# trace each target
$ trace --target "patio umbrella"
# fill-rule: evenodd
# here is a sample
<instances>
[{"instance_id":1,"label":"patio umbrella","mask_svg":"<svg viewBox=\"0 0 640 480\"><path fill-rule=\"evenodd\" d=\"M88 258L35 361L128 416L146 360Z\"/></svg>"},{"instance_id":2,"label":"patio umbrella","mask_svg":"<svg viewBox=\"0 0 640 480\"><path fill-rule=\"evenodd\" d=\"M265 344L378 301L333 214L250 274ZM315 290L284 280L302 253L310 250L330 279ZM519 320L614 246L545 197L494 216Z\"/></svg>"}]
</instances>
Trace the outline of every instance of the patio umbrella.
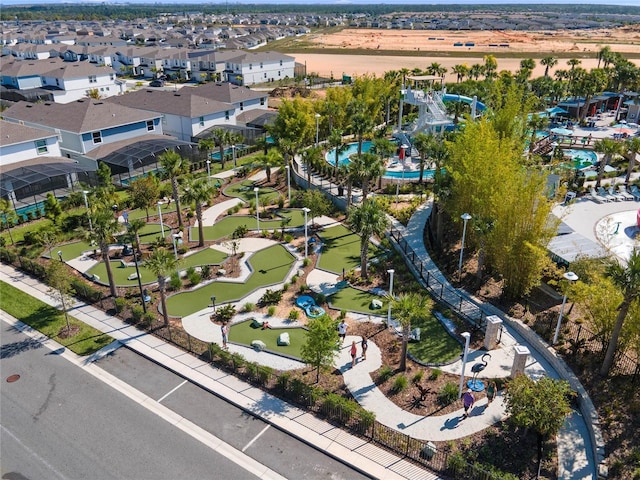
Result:
<instances>
[{"instance_id":1,"label":"patio umbrella","mask_svg":"<svg viewBox=\"0 0 640 480\"><path fill-rule=\"evenodd\" d=\"M616 127L616 132L615 130L614 134L622 134L631 135L633 132L633 130L629 128L623 127Z\"/></svg>"},{"instance_id":2,"label":"patio umbrella","mask_svg":"<svg viewBox=\"0 0 640 480\"><path fill-rule=\"evenodd\" d=\"M574 132L571 130L565 128L561 128L560 127L556 128L553 128L549 131L552 133L558 135L562 135L566 136L573 135Z\"/></svg>"}]
</instances>

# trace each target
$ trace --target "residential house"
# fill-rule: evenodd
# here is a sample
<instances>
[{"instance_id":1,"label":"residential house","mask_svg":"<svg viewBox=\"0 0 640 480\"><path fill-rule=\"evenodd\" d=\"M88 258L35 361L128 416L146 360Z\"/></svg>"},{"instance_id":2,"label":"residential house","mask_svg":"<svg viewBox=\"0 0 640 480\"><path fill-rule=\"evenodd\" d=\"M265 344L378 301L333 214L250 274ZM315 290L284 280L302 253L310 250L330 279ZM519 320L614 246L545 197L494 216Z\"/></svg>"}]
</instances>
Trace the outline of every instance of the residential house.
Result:
<instances>
[{"instance_id":1,"label":"residential house","mask_svg":"<svg viewBox=\"0 0 640 480\"><path fill-rule=\"evenodd\" d=\"M246 52L238 50L239 51L224 51L218 53L218 59L224 59L225 63L225 76L229 82L239 85L251 85L259 83L273 82L287 78L294 78L295 62L295 58L290 56L274 52Z\"/></svg>"}]
</instances>

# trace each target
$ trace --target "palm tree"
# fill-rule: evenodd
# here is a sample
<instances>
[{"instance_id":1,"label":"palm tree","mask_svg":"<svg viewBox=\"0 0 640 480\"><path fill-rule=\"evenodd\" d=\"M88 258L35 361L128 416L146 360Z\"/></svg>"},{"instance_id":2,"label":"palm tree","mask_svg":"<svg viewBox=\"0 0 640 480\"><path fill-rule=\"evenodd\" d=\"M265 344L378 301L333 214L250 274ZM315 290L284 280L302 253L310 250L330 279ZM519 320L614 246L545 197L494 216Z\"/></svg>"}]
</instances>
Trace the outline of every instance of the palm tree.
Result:
<instances>
[{"instance_id":1,"label":"palm tree","mask_svg":"<svg viewBox=\"0 0 640 480\"><path fill-rule=\"evenodd\" d=\"M114 235L120 231L120 227L112 211L108 207L102 206L94 212L90 214L92 221L93 230L91 234L92 240L96 242L100 250L102 259L105 264L111 294L114 298L118 297L115 283L112 272L109 254L109 244L113 241Z\"/></svg>"},{"instance_id":2,"label":"palm tree","mask_svg":"<svg viewBox=\"0 0 640 480\"><path fill-rule=\"evenodd\" d=\"M611 56L612 52L610 47L609 46L605 46L599 50L597 57L598 59L598 63L596 68L600 68L600 64L602 60L603 64L604 68L606 68L609 64L611 60Z\"/></svg>"},{"instance_id":3,"label":"palm tree","mask_svg":"<svg viewBox=\"0 0 640 480\"><path fill-rule=\"evenodd\" d=\"M378 188L380 188L382 179L382 174L384 173L385 169L386 162L397 149L397 144L387 138L375 138L371 147L370 152L375 154L379 156L382 163L382 170L378 176L379 180Z\"/></svg>"},{"instance_id":4,"label":"palm tree","mask_svg":"<svg viewBox=\"0 0 640 480\"><path fill-rule=\"evenodd\" d=\"M603 157L599 163L595 188L601 187L601 181L604 175L606 165L608 165L614 156L620 153L622 144L612 139L606 139L599 140L594 143L594 151L603 154Z\"/></svg>"},{"instance_id":5,"label":"palm tree","mask_svg":"<svg viewBox=\"0 0 640 480\"><path fill-rule=\"evenodd\" d=\"M14 223L14 221L17 216L9 200L0 197L0 212L3 216L5 225L6 224L12 245L16 245L12 236L11 227Z\"/></svg>"},{"instance_id":6,"label":"palm tree","mask_svg":"<svg viewBox=\"0 0 640 480\"><path fill-rule=\"evenodd\" d=\"M206 137L208 138L203 138L198 141L198 148L206 153L206 160L210 161L211 160L210 153L215 147L215 141L210 137Z\"/></svg>"},{"instance_id":7,"label":"palm tree","mask_svg":"<svg viewBox=\"0 0 640 480\"><path fill-rule=\"evenodd\" d=\"M602 366L600 370L600 375L607 376L613 364L616 351L618 347L618 342L622 327L627 316L632 303L640 298L640 250L635 247L628 261L626 267L622 266L617 260L612 260L607 266L607 274L613 282L623 292L623 300L618 308L618 312L609 343Z\"/></svg>"},{"instance_id":8,"label":"palm tree","mask_svg":"<svg viewBox=\"0 0 640 480\"><path fill-rule=\"evenodd\" d=\"M590 102L594 95L600 93L605 87L607 83L607 75L603 69L593 69L581 76L580 81L580 92L585 96L584 106L578 118L581 122L585 120L589 109Z\"/></svg>"},{"instance_id":9,"label":"palm tree","mask_svg":"<svg viewBox=\"0 0 640 480\"><path fill-rule=\"evenodd\" d=\"M221 166L222 170L224 170L225 164L225 146L233 144L230 140L230 133L222 128L214 128L211 133L211 137L215 143L219 147L219 151Z\"/></svg>"},{"instance_id":10,"label":"palm tree","mask_svg":"<svg viewBox=\"0 0 640 480\"><path fill-rule=\"evenodd\" d=\"M316 165L322 157L322 150L320 146L312 146L303 151L301 155L303 161L306 166L307 178L307 183L309 190L311 187L311 171L314 165Z\"/></svg>"},{"instance_id":11,"label":"palm tree","mask_svg":"<svg viewBox=\"0 0 640 480\"><path fill-rule=\"evenodd\" d=\"M528 128L530 129L531 133L529 141L529 154L532 154L534 148L536 143L537 133L545 128L548 124L548 117L543 117L537 114L532 114L528 122Z\"/></svg>"},{"instance_id":12,"label":"palm tree","mask_svg":"<svg viewBox=\"0 0 640 480\"><path fill-rule=\"evenodd\" d=\"M483 72L485 67L481 64L475 64L471 66L469 74L476 82L480 76Z\"/></svg>"},{"instance_id":13,"label":"palm tree","mask_svg":"<svg viewBox=\"0 0 640 480\"><path fill-rule=\"evenodd\" d=\"M484 71L485 79L494 79L497 75L497 69L498 65L495 56L490 54L483 57L484 63Z\"/></svg>"},{"instance_id":14,"label":"palm tree","mask_svg":"<svg viewBox=\"0 0 640 480\"><path fill-rule=\"evenodd\" d=\"M368 279L368 258L367 260L370 239L373 235L380 236L385 232L389 222L384 211L374 200L370 199L363 201L359 206L351 207L347 223L361 238L361 244L360 248L361 256L361 276L366 282Z\"/></svg>"},{"instance_id":15,"label":"palm tree","mask_svg":"<svg viewBox=\"0 0 640 480\"><path fill-rule=\"evenodd\" d=\"M545 56L540 60L540 64L546 67L545 68L544 76L546 77L550 76L548 75L550 68L551 68L558 64L558 59L552 56Z\"/></svg>"},{"instance_id":16,"label":"palm tree","mask_svg":"<svg viewBox=\"0 0 640 480\"><path fill-rule=\"evenodd\" d=\"M368 195L371 181L381 176L384 172L384 164L381 157L371 152L367 152L360 155L356 154L354 160L354 168L359 169L359 175L362 181L363 202L366 200Z\"/></svg>"},{"instance_id":17,"label":"palm tree","mask_svg":"<svg viewBox=\"0 0 640 480\"><path fill-rule=\"evenodd\" d=\"M169 322L169 318L167 309L165 292L166 288L166 277L172 273L177 267L178 262L172 252L164 248L158 248L148 257L144 264L153 274L157 276L161 302L162 311L164 319L165 326L168 326Z\"/></svg>"},{"instance_id":18,"label":"palm tree","mask_svg":"<svg viewBox=\"0 0 640 480\"><path fill-rule=\"evenodd\" d=\"M181 157L178 153L173 150L169 150L161 154L159 158L160 164L165 173L170 179L172 190L172 195L176 204L176 208L179 228L183 229L183 221L180 203L180 198L178 181L178 177L183 174L188 173L189 169L189 165L188 160Z\"/></svg>"},{"instance_id":19,"label":"palm tree","mask_svg":"<svg viewBox=\"0 0 640 480\"><path fill-rule=\"evenodd\" d=\"M443 77L447 71L447 68L436 62L434 62L427 67L426 71L428 75L432 75L436 76Z\"/></svg>"},{"instance_id":20,"label":"palm tree","mask_svg":"<svg viewBox=\"0 0 640 480\"><path fill-rule=\"evenodd\" d=\"M417 292L399 294L396 298L390 298L391 306L393 317L399 321L402 327L402 349L399 368L400 372L406 370L406 362L408 342L411 331L411 326L413 322L419 318L429 314L431 307L431 300L427 295L423 295Z\"/></svg>"},{"instance_id":21,"label":"palm tree","mask_svg":"<svg viewBox=\"0 0 640 480\"><path fill-rule=\"evenodd\" d=\"M333 172L333 176L336 177L338 170L340 155L349 147L343 141L343 131L339 129L332 129L327 139L328 145L335 150L335 160Z\"/></svg>"},{"instance_id":22,"label":"palm tree","mask_svg":"<svg viewBox=\"0 0 640 480\"><path fill-rule=\"evenodd\" d=\"M362 100L355 99L348 105L348 110L352 126L352 130L356 137L358 144L357 152L359 156L362 152L362 146L365 135L373 130L374 125L371 116L367 110L366 105Z\"/></svg>"},{"instance_id":23,"label":"palm tree","mask_svg":"<svg viewBox=\"0 0 640 480\"><path fill-rule=\"evenodd\" d=\"M460 83L464 78L464 77L469 75L470 71L469 67L465 64L458 64L453 66L451 72L457 75L457 79L456 83Z\"/></svg>"},{"instance_id":24,"label":"palm tree","mask_svg":"<svg viewBox=\"0 0 640 480\"><path fill-rule=\"evenodd\" d=\"M198 222L199 240L198 247L204 247L204 236L203 213L203 204L209 202L217 192L217 188L210 183L206 178L202 177L189 183L185 187L183 197L185 202L191 203L195 203L196 218Z\"/></svg>"},{"instance_id":25,"label":"palm tree","mask_svg":"<svg viewBox=\"0 0 640 480\"><path fill-rule=\"evenodd\" d=\"M128 223L127 226L128 235L132 236L132 242L135 249L134 259L137 277L137 281L141 297L142 305L144 313L147 313L146 302L144 296L141 277L139 270L138 262L142 259L142 254L140 246L140 240L139 235L141 230L147 223L141 219L135 219Z\"/></svg>"},{"instance_id":26,"label":"palm tree","mask_svg":"<svg viewBox=\"0 0 640 480\"><path fill-rule=\"evenodd\" d=\"M628 161L628 165L624 183L628 185L630 181L630 178L636 163L636 157L638 153L640 153L640 137L631 137L626 140L623 145L623 154Z\"/></svg>"},{"instance_id":27,"label":"palm tree","mask_svg":"<svg viewBox=\"0 0 640 480\"><path fill-rule=\"evenodd\" d=\"M271 169L275 167L284 167L284 158L281 152L277 148L272 148L266 153L257 155L255 159L257 164L266 169L265 171L267 182L271 182Z\"/></svg>"},{"instance_id":28,"label":"palm tree","mask_svg":"<svg viewBox=\"0 0 640 480\"><path fill-rule=\"evenodd\" d=\"M423 178L425 166L425 161L431 150L432 146L435 141L435 136L431 133L419 132L421 133L416 134L414 138L413 145L418 151L420 154L420 170L419 183L423 183ZM463 103L461 102L453 102L456 103Z\"/></svg>"}]
</instances>

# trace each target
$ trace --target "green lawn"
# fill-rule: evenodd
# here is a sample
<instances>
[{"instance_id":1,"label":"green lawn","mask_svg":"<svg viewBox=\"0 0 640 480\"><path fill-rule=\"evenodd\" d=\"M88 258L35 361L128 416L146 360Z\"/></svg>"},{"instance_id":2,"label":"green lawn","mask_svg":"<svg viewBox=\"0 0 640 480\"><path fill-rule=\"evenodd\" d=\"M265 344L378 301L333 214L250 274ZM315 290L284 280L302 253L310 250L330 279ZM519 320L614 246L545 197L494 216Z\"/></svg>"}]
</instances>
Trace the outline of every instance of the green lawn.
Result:
<instances>
[{"instance_id":1,"label":"green lawn","mask_svg":"<svg viewBox=\"0 0 640 480\"><path fill-rule=\"evenodd\" d=\"M255 186L253 181L248 180L232 184L223 189L223 194L230 197L236 197L240 198L246 202L255 202L256 195L254 190ZM277 191L270 187L259 187L258 198L260 204L270 204L275 202L279 195Z\"/></svg>"},{"instance_id":2,"label":"green lawn","mask_svg":"<svg viewBox=\"0 0 640 480\"><path fill-rule=\"evenodd\" d=\"M128 217L130 221L136 219L144 219L146 222L147 215L147 211L144 209L133 209L128 211ZM165 204L161 205L161 210L163 214L172 213L176 211L176 205L173 201L169 204ZM158 212L157 204L156 206L149 208L149 221L155 217L154 221L159 223Z\"/></svg>"},{"instance_id":3,"label":"green lawn","mask_svg":"<svg viewBox=\"0 0 640 480\"><path fill-rule=\"evenodd\" d=\"M307 330L299 326L273 329L268 329L252 328L250 319L231 326L229 334L229 341L239 344L250 346L252 340L260 340L264 342L268 350L291 357L299 360L301 356L300 350L306 339L306 334ZM277 337L284 332L288 332L290 337L290 346L277 346Z\"/></svg>"},{"instance_id":4,"label":"green lawn","mask_svg":"<svg viewBox=\"0 0 640 480\"><path fill-rule=\"evenodd\" d=\"M421 329L421 341L414 343L409 343L408 350L415 358L425 363L432 363L436 364L447 363L457 359L460 355L462 347L452 336L448 334L442 325L434 315L430 314L412 324L412 329L417 327Z\"/></svg>"},{"instance_id":5,"label":"green lawn","mask_svg":"<svg viewBox=\"0 0 640 480\"><path fill-rule=\"evenodd\" d=\"M0 281L0 296L2 300L2 309L14 317L68 348L73 352L79 355L89 355L94 353L112 342L113 338L85 324L70 316L70 325L80 327L79 333L70 338L61 338L57 335L66 325L63 313L39 300L4 282Z\"/></svg>"},{"instance_id":6,"label":"green lawn","mask_svg":"<svg viewBox=\"0 0 640 480\"><path fill-rule=\"evenodd\" d=\"M173 316L183 317L196 312L211 304L210 296L216 296L216 303L223 303L239 300L258 288L276 284L284 281L295 260L292 254L281 245L277 244L257 252L250 258L249 263L253 271L245 283L234 283L217 281L191 291L179 293L168 298L167 303L168 313Z\"/></svg>"},{"instance_id":7,"label":"green lawn","mask_svg":"<svg viewBox=\"0 0 640 480\"><path fill-rule=\"evenodd\" d=\"M205 265L221 265L227 257L226 253L210 248L204 248L198 252L182 258L180 262L180 268L185 269L189 267L193 267Z\"/></svg>"},{"instance_id":8,"label":"green lawn","mask_svg":"<svg viewBox=\"0 0 640 480\"><path fill-rule=\"evenodd\" d=\"M318 233L324 244L318 263L318 268L336 273L342 273L343 269L348 270L354 269L360 265L360 236L341 225L333 227L328 228ZM380 250L372 244L370 244L369 251L369 260L380 253Z\"/></svg>"},{"instance_id":9,"label":"green lawn","mask_svg":"<svg viewBox=\"0 0 640 480\"><path fill-rule=\"evenodd\" d=\"M386 298L351 287L345 287L327 298L331 307L336 309L375 315L387 315L388 304ZM376 299L382 301L383 305L381 309L375 309L371 308L371 300Z\"/></svg>"},{"instance_id":10,"label":"green lawn","mask_svg":"<svg viewBox=\"0 0 640 480\"><path fill-rule=\"evenodd\" d=\"M141 244L146 244L154 242L158 239L157 238L162 236L161 228L159 223L149 223L144 226L140 231L139 236ZM163 225L165 234L165 238L171 239L171 233L172 231L170 227L166 225Z\"/></svg>"},{"instance_id":11,"label":"green lawn","mask_svg":"<svg viewBox=\"0 0 640 480\"><path fill-rule=\"evenodd\" d=\"M256 230L257 226L257 221L255 216L238 215L231 215L223 218L212 226L207 226L203 228L206 241L215 241L232 235L236 228L243 225L249 230ZM304 222L304 213L298 209L283 209L276 212L279 217L290 217L292 219L287 228L293 228L303 226ZM272 220L260 219L260 226L261 230L281 230L281 218ZM199 229L196 227L190 227L190 237L192 241L199 241Z\"/></svg>"},{"instance_id":12,"label":"green lawn","mask_svg":"<svg viewBox=\"0 0 640 480\"><path fill-rule=\"evenodd\" d=\"M54 259L58 259L58 252L62 252L62 257L64 261L68 261L80 257L84 251L90 251L94 249L89 243L84 241L76 242L55 246L51 249L51 253L50 257ZM49 252L45 251L42 255L49 256Z\"/></svg>"},{"instance_id":13,"label":"green lawn","mask_svg":"<svg viewBox=\"0 0 640 480\"><path fill-rule=\"evenodd\" d=\"M111 260L111 269L114 277L114 281L117 286L124 287L133 287L138 286L138 279L128 280L127 277L136 273L136 270L134 266L130 266L125 268L121 267L121 263L120 260ZM109 285L105 262L101 261L88 270L87 275L98 275L100 279L98 282L104 285ZM142 284L149 284L157 281L157 277L149 270L143 266L138 267L141 277Z\"/></svg>"}]
</instances>

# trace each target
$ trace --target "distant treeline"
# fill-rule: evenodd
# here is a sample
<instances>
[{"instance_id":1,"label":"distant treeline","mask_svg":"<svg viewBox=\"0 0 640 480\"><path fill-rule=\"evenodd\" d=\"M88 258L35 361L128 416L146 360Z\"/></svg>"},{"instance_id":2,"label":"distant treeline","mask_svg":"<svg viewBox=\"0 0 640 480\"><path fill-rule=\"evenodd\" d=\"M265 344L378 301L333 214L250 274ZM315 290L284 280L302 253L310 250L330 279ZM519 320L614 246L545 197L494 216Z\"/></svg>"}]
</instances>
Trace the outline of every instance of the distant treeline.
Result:
<instances>
[{"instance_id":1,"label":"distant treeline","mask_svg":"<svg viewBox=\"0 0 640 480\"><path fill-rule=\"evenodd\" d=\"M0 20L5 21L19 20L24 21L85 20L100 20L115 19L130 20L151 17L167 13L186 16L191 12L201 12L205 14L290 14L353 15L367 13L374 16L391 14L440 12L453 14L487 12L495 12L503 15L516 14L563 14L567 12L567 5L506 4L502 5L372 5L305 5L297 4L285 5L253 4L235 4L165 4L87 5L75 4L12 6L3 6L0 15ZM571 5L571 14L582 15L586 19L596 21L612 21L625 22L623 17L640 15L640 7L597 5Z\"/></svg>"}]
</instances>

